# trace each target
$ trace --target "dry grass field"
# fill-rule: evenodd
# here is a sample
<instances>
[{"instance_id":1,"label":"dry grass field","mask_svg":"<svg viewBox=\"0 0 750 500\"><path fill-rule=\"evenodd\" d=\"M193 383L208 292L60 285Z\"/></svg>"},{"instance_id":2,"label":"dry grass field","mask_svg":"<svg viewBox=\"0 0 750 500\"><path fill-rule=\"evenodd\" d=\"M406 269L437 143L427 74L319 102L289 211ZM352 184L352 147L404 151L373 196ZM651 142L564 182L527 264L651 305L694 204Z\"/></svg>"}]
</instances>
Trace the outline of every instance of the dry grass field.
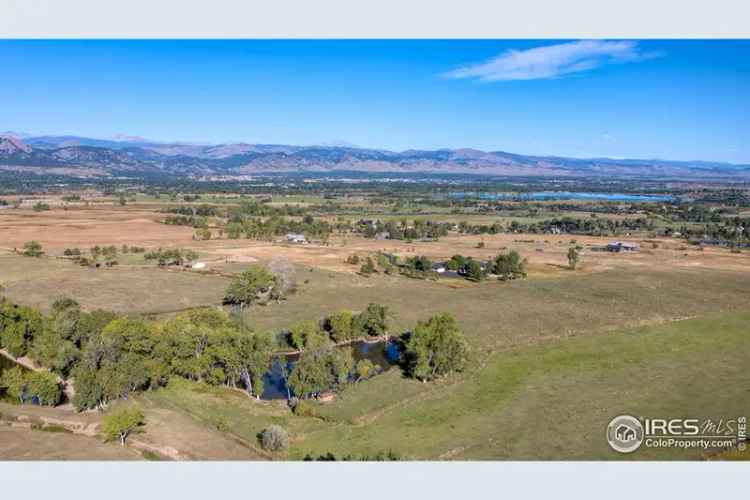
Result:
<instances>
[{"instance_id":1,"label":"dry grass field","mask_svg":"<svg viewBox=\"0 0 750 500\"><path fill-rule=\"evenodd\" d=\"M8 297L21 303L46 309L58 298L65 296L74 298L86 309L102 309L125 313L156 313L176 311L208 304L220 304L229 279L219 276L206 276L187 271L159 269L155 266L146 267L122 266L109 269L83 268L70 261L51 258L34 258L0 252L0 281L6 288L5 292Z\"/></svg>"},{"instance_id":2,"label":"dry grass field","mask_svg":"<svg viewBox=\"0 0 750 500\"><path fill-rule=\"evenodd\" d=\"M22 427L13 427L0 424L0 460L143 460L142 455L135 450L105 443L93 437L80 436L62 432L51 432L34 430Z\"/></svg>"}]
</instances>

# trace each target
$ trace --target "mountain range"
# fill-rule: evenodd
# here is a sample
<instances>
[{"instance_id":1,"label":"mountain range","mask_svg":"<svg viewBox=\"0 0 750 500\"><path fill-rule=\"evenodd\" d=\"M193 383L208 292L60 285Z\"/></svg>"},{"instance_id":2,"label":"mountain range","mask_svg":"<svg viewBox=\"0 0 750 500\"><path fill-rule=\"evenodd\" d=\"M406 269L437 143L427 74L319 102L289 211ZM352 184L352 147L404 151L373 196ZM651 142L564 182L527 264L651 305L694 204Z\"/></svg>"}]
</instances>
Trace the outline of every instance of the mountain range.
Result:
<instances>
[{"instance_id":1,"label":"mountain range","mask_svg":"<svg viewBox=\"0 0 750 500\"><path fill-rule=\"evenodd\" d=\"M409 150L399 152L346 146L303 146L235 143L215 145L153 142L137 137L123 137L116 140L97 139L74 136L32 136L9 133L0 136L0 169L20 169L37 173L51 172L75 175L169 175L210 176L270 173L320 173L345 171L450 174L473 174L493 176L649 177L655 178L706 179L712 178L750 180L750 166L716 162L591 158L587 159L516 154L500 151L487 152L474 149Z\"/></svg>"}]
</instances>

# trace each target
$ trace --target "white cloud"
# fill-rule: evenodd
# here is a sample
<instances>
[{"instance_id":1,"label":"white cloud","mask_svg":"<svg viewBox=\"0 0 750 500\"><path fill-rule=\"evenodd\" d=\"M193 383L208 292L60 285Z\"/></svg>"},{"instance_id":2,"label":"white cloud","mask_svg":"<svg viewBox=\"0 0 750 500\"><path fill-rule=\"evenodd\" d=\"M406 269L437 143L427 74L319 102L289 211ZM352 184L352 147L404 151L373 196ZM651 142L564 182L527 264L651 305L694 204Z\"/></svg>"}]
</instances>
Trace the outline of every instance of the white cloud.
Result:
<instances>
[{"instance_id":1,"label":"white cloud","mask_svg":"<svg viewBox=\"0 0 750 500\"><path fill-rule=\"evenodd\" d=\"M485 62L471 64L457 68L443 75L448 78L461 79L465 78L483 81L527 80L556 78L565 75L594 69L604 64L631 62L658 56L656 53L644 53L640 51L636 41L614 41L590 40L564 43L521 50L508 50L496 57Z\"/></svg>"}]
</instances>

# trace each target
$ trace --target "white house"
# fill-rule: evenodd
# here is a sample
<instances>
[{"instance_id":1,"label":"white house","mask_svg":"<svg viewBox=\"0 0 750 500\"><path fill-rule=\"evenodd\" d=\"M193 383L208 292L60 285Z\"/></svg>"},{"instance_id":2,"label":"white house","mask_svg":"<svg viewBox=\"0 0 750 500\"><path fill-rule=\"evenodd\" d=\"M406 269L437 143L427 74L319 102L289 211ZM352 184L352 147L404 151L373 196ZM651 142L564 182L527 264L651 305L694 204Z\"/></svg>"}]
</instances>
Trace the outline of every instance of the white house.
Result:
<instances>
[{"instance_id":1,"label":"white house","mask_svg":"<svg viewBox=\"0 0 750 500\"><path fill-rule=\"evenodd\" d=\"M290 233L289 232L286 236L287 241L291 243L297 243L301 244L308 243L304 234Z\"/></svg>"}]
</instances>

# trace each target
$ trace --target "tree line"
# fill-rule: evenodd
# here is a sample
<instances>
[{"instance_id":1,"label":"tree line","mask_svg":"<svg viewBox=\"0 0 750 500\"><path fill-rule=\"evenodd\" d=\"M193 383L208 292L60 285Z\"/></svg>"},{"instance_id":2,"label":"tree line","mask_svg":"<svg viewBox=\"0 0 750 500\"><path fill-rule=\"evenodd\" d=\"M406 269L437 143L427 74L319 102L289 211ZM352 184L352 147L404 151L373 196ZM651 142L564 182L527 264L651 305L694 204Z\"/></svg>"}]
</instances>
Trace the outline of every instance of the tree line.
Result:
<instances>
[{"instance_id":1,"label":"tree line","mask_svg":"<svg viewBox=\"0 0 750 500\"><path fill-rule=\"evenodd\" d=\"M50 314L44 315L36 309L16 304L2 298L0 302L0 346L16 357L27 356L50 371L25 373L15 369L4 371L2 386L6 392L22 401L35 397L42 404L58 404L62 394L56 375L72 379L75 392L72 403L79 410L105 407L115 399L127 399L137 391L151 390L165 386L173 376L243 390L258 399L263 391L263 377L269 369L273 354L280 346L272 333L255 331L222 310L214 308L198 308L162 321L152 321L136 316L121 316L101 310L86 312L72 299L60 299L54 302ZM287 378L288 386L301 398L368 377L375 367L369 362L354 363L351 349L336 348L335 344L361 336L388 339L389 328L387 307L371 303L365 310L357 314L347 311L332 314L316 324L308 322L299 323L283 333L288 345L303 351ZM467 358L467 346L455 320L448 314L441 314L421 323L402 337L404 367L408 375L426 381L464 368Z\"/></svg>"}]
</instances>

